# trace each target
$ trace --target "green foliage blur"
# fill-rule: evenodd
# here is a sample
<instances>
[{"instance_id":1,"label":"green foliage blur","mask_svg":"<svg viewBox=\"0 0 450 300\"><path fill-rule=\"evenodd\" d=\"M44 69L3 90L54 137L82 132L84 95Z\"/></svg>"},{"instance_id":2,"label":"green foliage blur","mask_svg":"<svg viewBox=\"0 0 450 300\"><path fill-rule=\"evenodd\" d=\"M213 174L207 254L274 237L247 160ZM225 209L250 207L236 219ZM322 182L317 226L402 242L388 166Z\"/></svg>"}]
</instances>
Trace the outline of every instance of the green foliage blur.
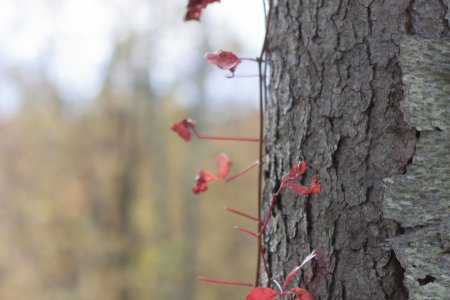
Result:
<instances>
[{"instance_id":1,"label":"green foliage blur","mask_svg":"<svg viewBox=\"0 0 450 300\"><path fill-rule=\"evenodd\" d=\"M225 205L256 215L256 170L229 184L211 183L210 190L199 196L192 195L191 191L196 173L202 167L215 170L215 156L222 151L227 153L233 161L232 173L257 159L257 143L214 142L194 140L187 144L169 129L171 124L186 117L196 118L201 133L246 136L257 136L257 113L250 109L230 106L227 112L208 111L205 99L190 107L179 106L170 94L161 98L153 94L145 73L129 61L129 51L121 51L121 47L133 48L130 40L116 49L100 94L86 108L74 112L70 105L61 100L53 84L43 79L37 84L30 85L21 80L23 105L13 116L0 122L0 299L15 300L112 300L153 299L170 300L243 299L249 289L196 282L196 275L253 282L256 263L256 241L232 229L235 224L255 231L257 225L222 210ZM129 90L117 90L112 79L118 69L130 75ZM204 83L199 79L194 79L199 87Z\"/></svg>"}]
</instances>

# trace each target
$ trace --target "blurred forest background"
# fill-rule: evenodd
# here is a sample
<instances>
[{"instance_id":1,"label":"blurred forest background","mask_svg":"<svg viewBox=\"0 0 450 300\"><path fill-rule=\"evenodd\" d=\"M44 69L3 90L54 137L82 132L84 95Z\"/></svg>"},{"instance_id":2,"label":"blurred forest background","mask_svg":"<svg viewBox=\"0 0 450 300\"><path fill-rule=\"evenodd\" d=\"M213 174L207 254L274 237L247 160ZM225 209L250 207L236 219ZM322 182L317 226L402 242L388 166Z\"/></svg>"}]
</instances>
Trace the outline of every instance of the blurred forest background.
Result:
<instances>
[{"instance_id":1,"label":"blurred forest background","mask_svg":"<svg viewBox=\"0 0 450 300\"><path fill-rule=\"evenodd\" d=\"M255 225L222 210L225 205L256 215L256 171L226 185L212 183L208 192L196 197L191 191L196 173L202 167L215 170L215 155L222 151L228 153L233 162L232 173L257 159L257 144L198 141L185 142L169 129L171 124L187 117L197 120L199 131L206 134L256 136L258 131L256 107L257 101L257 78L226 79L224 72L204 63L202 54L222 48L257 57L263 32L263 14L260 1L227 0L211 5L204 13L201 23L182 21L187 0L118 0L114 1L88 0L0 0L0 299L70 300L193 299L242 299L249 289L196 282L196 275L253 282L256 262L256 241L232 230L236 224L252 230ZM239 71L246 75L258 73L255 65L244 63Z\"/></svg>"}]
</instances>

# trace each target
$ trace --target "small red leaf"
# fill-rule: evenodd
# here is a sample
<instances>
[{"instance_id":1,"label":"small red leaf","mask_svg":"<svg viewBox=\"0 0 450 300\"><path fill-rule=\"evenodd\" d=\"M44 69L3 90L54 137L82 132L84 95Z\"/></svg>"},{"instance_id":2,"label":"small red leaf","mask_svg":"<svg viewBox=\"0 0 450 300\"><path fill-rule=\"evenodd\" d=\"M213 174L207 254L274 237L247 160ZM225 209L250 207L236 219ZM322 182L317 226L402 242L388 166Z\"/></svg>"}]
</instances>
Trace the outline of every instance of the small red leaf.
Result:
<instances>
[{"instance_id":1,"label":"small red leaf","mask_svg":"<svg viewBox=\"0 0 450 300\"><path fill-rule=\"evenodd\" d=\"M289 291L290 293L295 294L295 296L294 300L315 300L315 298L312 293L305 289L301 288L294 288Z\"/></svg>"},{"instance_id":2,"label":"small red leaf","mask_svg":"<svg viewBox=\"0 0 450 300\"><path fill-rule=\"evenodd\" d=\"M304 194L320 193L321 189L321 184L318 184L317 182L319 178L316 176L315 176L312 183L311 184L303 193Z\"/></svg>"},{"instance_id":3,"label":"small red leaf","mask_svg":"<svg viewBox=\"0 0 450 300\"><path fill-rule=\"evenodd\" d=\"M202 0L202 4L204 9L208 4L215 2L220 2L220 0Z\"/></svg>"},{"instance_id":4,"label":"small red leaf","mask_svg":"<svg viewBox=\"0 0 450 300\"><path fill-rule=\"evenodd\" d=\"M279 294L278 292L272 289L268 288L261 287L257 287L252 289L246 297L245 300L271 300L276 298Z\"/></svg>"},{"instance_id":5,"label":"small red leaf","mask_svg":"<svg viewBox=\"0 0 450 300\"><path fill-rule=\"evenodd\" d=\"M190 141L191 137L195 134L195 126L196 124L194 120L190 119L184 119L177 123L173 124L171 127L172 130L178 133L180 137L181 137L186 141Z\"/></svg>"},{"instance_id":6,"label":"small red leaf","mask_svg":"<svg viewBox=\"0 0 450 300\"><path fill-rule=\"evenodd\" d=\"M202 10L209 4L215 2L220 2L220 0L189 0L187 7L187 12L185 17L185 21L194 20L199 20Z\"/></svg>"},{"instance_id":7,"label":"small red leaf","mask_svg":"<svg viewBox=\"0 0 450 300\"><path fill-rule=\"evenodd\" d=\"M293 183L285 183L281 186L287 188L288 188L292 190L298 194L300 194L304 195L308 188L302 185Z\"/></svg>"},{"instance_id":8,"label":"small red leaf","mask_svg":"<svg viewBox=\"0 0 450 300\"><path fill-rule=\"evenodd\" d=\"M232 163L229 157L224 153L219 153L217 157L218 169L218 178L222 179L228 175L230 167L231 167Z\"/></svg>"},{"instance_id":9,"label":"small red leaf","mask_svg":"<svg viewBox=\"0 0 450 300\"><path fill-rule=\"evenodd\" d=\"M313 181L309 187L306 187L300 184L292 183L282 183L282 187L287 188L289 188L298 194L305 195L315 193L320 193L321 188L321 184L318 184L317 182L319 178L317 177L318 176L314 177Z\"/></svg>"},{"instance_id":10,"label":"small red leaf","mask_svg":"<svg viewBox=\"0 0 450 300\"><path fill-rule=\"evenodd\" d=\"M321 185L317 183L319 179L316 175L313 180L313 181L309 187L304 186L300 184L292 183L285 183L288 181L293 181L297 180L305 173L306 169L306 161L301 161L295 166L290 170L288 174L282 177L281 183L281 187L289 188L295 192L299 194L305 195L315 193L320 193Z\"/></svg>"},{"instance_id":11,"label":"small red leaf","mask_svg":"<svg viewBox=\"0 0 450 300\"><path fill-rule=\"evenodd\" d=\"M208 189L207 182L210 181L219 179L213 174L209 172L204 170L200 170L196 178L196 182L195 185L192 190L194 194L198 194L207 190Z\"/></svg>"},{"instance_id":12,"label":"small red leaf","mask_svg":"<svg viewBox=\"0 0 450 300\"><path fill-rule=\"evenodd\" d=\"M185 21L194 20L199 20L201 15L202 9L200 6L194 6L190 7L188 6L186 15L185 16Z\"/></svg>"},{"instance_id":13,"label":"small red leaf","mask_svg":"<svg viewBox=\"0 0 450 300\"><path fill-rule=\"evenodd\" d=\"M230 70L233 74L237 65L241 63L241 61L234 53L220 50L219 51L211 53L206 53L205 55L205 59L210 63L214 64L218 67L225 70Z\"/></svg>"},{"instance_id":14,"label":"small red leaf","mask_svg":"<svg viewBox=\"0 0 450 300\"><path fill-rule=\"evenodd\" d=\"M306 169L306 163L305 161L301 161L289 171L289 173L282 178L282 182L287 181L293 181L299 179L304 173Z\"/></svg>"}]
</instances>

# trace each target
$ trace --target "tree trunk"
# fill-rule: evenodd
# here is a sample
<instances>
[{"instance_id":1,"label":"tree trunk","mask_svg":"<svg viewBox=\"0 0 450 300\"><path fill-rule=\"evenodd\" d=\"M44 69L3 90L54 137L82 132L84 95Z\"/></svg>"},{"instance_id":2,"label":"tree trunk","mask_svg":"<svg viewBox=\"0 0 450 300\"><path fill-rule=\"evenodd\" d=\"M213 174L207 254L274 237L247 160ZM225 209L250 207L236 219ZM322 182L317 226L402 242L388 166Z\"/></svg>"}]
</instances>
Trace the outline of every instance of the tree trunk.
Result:
<instances>
[{"instance_id":1,"label":"tree trunk","mask_svg":"<svg viewBox=\"0 0 450 300\"><path fill-rule=\"evenodd\" d=\"M266 187L263 207L266 213L272 192L276 189L283 174L300 160L306 160L309 166L305 182L307 184L316 173L321 177L322 194L306 197L299 197L288 191L284 191L275 208L264 239L270 270L270 277L279 281L313 249L320 249L324 255L302 273L301 283L315 294L318 299L420 299L419 294L411 294L410 273L405 259L399 257L399 244L387 243L388 239L405 232L407 226L388 213L385 185L404 174L413 160L420 128L416 123L405 120L406 110L403 72L400 55L400 47L406 37L442 39L450 37L448 2L438 0L336 1L311 0L307 1L277 0L273 4L269 34L269 62L271 66L270 97L267 104L266 157ZM449 117L448 90L439 94L444 97L441 118ZM401 189L390 194L391 203L396 201ZM443 147L439 155L448 155L450 149ZM448 213L448 195L443 207ZM449 130L445 126L433 125L441 130ZM434 253L450 260L448 254ZM443 144L445 138L435 139ZM435 120L429 124L443 124ZM442 77L448 80L448 71ZM442 221L441 232L446 228Z\"/></svg>"},{"instance_id":2,"label":"tree trunk","mask_svg":"<svg viewBox=\"0 0 450 300\"><path fill-rule=\"evenodd\" d=\"M403 81L405 88L405 100L400 104L406 121L418 129L420 133L412 163L408 166L406 174L385 179L384 216L397 222L405 230L403 234L389 240L388 245L393 248L398 259L406 271L404 283L412 299L447 299L450 286L450 143L450 40L426 40L417 38L405 37L400 44L400 63L403 73Z\"/></svg>"}]
</instances>

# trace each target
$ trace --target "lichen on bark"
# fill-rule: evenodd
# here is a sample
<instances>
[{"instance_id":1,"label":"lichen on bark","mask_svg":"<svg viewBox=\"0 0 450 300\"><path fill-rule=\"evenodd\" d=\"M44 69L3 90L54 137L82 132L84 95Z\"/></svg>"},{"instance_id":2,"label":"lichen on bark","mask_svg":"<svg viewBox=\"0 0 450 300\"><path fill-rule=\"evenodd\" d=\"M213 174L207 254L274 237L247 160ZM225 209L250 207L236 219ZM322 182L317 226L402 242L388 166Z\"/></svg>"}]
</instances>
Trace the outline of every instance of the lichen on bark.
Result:
<instances>
[{"instance_id":1,"label":"lichen on bark","mask_svg":"<svg viewBox=\"0 0 450 300\"><path fill-rule=\"evenodd\" d=\"M400 58L405 90L405 99L401 104L407 122L421 131L414 156L404 175L386 178L385 182L386 186L384 207L385 217L394 220L404 229L405 233L390 239L388 244L394 251L405 271L404 283L408 290L411 299L447 299L450 288L450 254L449 250L450 206L450 67L450 41L412 37L405 37L400 44Z\"/></svg>"}]
</instances>

